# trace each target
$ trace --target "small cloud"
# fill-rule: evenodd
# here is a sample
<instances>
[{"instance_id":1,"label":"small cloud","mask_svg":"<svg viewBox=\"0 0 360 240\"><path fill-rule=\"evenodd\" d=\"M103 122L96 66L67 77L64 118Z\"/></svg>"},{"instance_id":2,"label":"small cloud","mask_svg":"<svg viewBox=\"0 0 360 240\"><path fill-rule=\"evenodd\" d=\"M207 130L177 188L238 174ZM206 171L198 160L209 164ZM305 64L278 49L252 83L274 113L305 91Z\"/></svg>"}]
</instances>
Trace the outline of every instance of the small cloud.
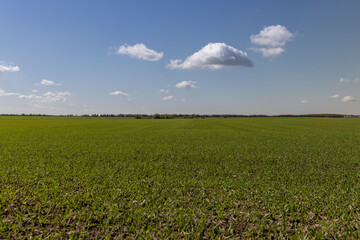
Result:
<instances>
[{"instance_id":1,"label":"small cloud","mask_svg":"<svg viewBox=\"0 0 360 240\"><path fill-rule=\"evenodd\" d=\"M165 101L173 99L173 96L171 95L169 96L162 97L164 98L161 100Z\"/></svg>"},{"instance_id":2,"label":"small cloud","mask_svg":"<svg viewBox=\"0 0 360 240\"><path fill-rule=\"evenodd\" d=\"M180 82L175 85L178 88L195 89L198 88L195 84L197 83L194 81L188 80L190 81L184 81Z\"/></svg>"},{"instance_id":3,"label":"small cloud","mask_svg":"<svg viewBox=\"0 0 360 240\"><path fill-rule=\"evenodd\" d=\"M120 91L113 91L115 92L110 92L109 95L114 96L121 96L126 97L129 101L130 99L130 95L127 93Z\"/></svg>"},{"instance_id":4,"label":"small cloud","mask_svg":"<svg viewBox=\"0 0 360 240\"><path fill-rule=\"evenodd\" d=\"M356 102L357 100L357 99L351 96L346 96L340 101L345 102Z\"/></svg>"},{"instance_id":5,"label":"small cloud","mask_svg":"<svg viewBox=\"0 0 360 240\"><path fill-rule=\"evenodd\" d=\"M126 44L119 47L121 48L117 49L116 54L123 55L127 55L133 58L140 59L148 61L157 61L163 58L163 52L157 52L153 50L147 48L145 44L139 43L141 44L136 44L132 46L126 45Z\"/></svg>"},{"instance_id":6,"label":"small cloud","mask_svg":"<svg viewBox=\"0 0 360 240\"><path fill-rule=\"evenodd\" d=\"M252 67L253 63L248 57L246 52L243 52L231 46L229 46L224 43L210 43L204 47L197 52L187 58L183 61L179 59L174 60L170 60L170 62L167 66L167 68L172 69L206 69L215 70L220 69L226 66L235 66Z\"/></svg>"},{"instance_id":7,"label":"small cloud","mask_svg":"<svg viewBox=\"0 0 360 240\"><path fill-rule=\"evenodd\" d=\"M330 98L334 98L332 99L339 98L340 95L339 94L335 94L329 97Z\"/></svg>"},{"instance_id":8,"label":"small cloud","mask_svg":"<svg viewBox=\"0 0 360 240\"><path fill-rule=\"evenodd\" d=\"M16 72L20 71L19 66L13 66L9 65L11 66L0 65L0 73L7 72Z\"/></svg>"},{"instance_id":9,"label":"small cloud","mask_svg":"<svg viewBox=\"0 0 360 240\"><path fill-rule=\"evenodd\" d=\"M275 47L279 47L283 46L289 41L293 39L294 35L293 33L289 32L285 26L279 25L271 25L273 26L268 26L263 28L263 30L261 30L259 34L252 35L251 34L250 39L253 44L264 46Z\"/></svg>"},{"instance_id":10,"label":"small cloud","mask_svg":"<svg viewBox=\"0 0 360 240\"><path fill-rule=\"evenodd\" d=\"M262 48L252 48L252 50L259 52L265 57L276 57L285 51L283 47L285 46L287 42L292 40L295 35L287 30L286 26L278 25L273 25L265 27L261 30L259 34L251 35L250 39L253 44L266 47Z\"/></svg>"},{"instance_id":11,"label":"small cloud","mask_svg":"<svg viewBox=\"0 0 360 240\"><path fill-rule=\"evenodd\" d=\"M28 99L34 101L32 102L41 103L61 102L63 102L67 101L67 97L73 95L69 92L65 91L51 92L47 92L41 95L31 94L29 95L17 93L7 92L2 89L0 89L0 97L5 96L15 96L19 98L20 99Z\"/></svg>"},{"instance_id":12,"label":"small cloud","mask_svg":"<svg viewBox=\"0 0 360 240\"><path fill-rule=\"evenodd\" d=\"M352 81L349 79L348 79L341 77L340 80L341 83L350 82Z\"/></svg>"},{"instance_id":13,"label":"small cloud","mask_svg":"<svg viewBox=\"0 0 360 240\"><path fill-rule=\"evenodd\" d=\"M359 83L360 81L360 79L358 78L353 79L349 79L341 77L340 80L341 83Z\"/></svg>"},{"instance_id":14,"label":"small cloud","mask_svg":"<svg viewBox=\"0 0 360 240\"><path fill-rule=\"evenodd\" d=\"M61 84L60 83L56 83L50 80L42 79L41 84L40 82L41 85L52 86L60 86Z\"/></svg>"},{"instance_id":15,"label":"small cloud","mask_svg":"<svg viewBox=\"0 0 360 240\"><path fill-rule=\"evenodd\" d=\"M6 90L0 89L0 97L5 96L18 96L21 94L18 93L13 93L4 91Z\"/></svg>"},{"instance_id":16,"label":"small cloud","mask_svg":"<svg viewBox=\"0 0 360 240\"><path fill-rule=\"evenodd\" d=\"M275 47L277 48L250 48L253 50L257 52L258 52L262 53L263 57L276 57L278 56L285 51L284 49L280 47Z\"/></svg>"},{"instance_id":17,"label":"small cloud","mask_svg":"<svg viewBox=\"0 0 360 240\"><path fill-rule=\"evenodd\" d=\"M308 100L302 100L301 103L304 104L310 103L310 101Z\"/></svg>"},{"instance_id":18,"label":"small cloud","mask_svg":"<svg viewBox=\"0 0 360 240\"><path fill-rule=\"evenodd\" d=\"M159 92L167 94L169 93L169 90L165 89L160 89Z\"/></svg>"},{"instance_id":19,"label":"small cloud","mask_svg":"<svg viewBox=\"0 0 360 240\"><path fill-rule=\"evenodd\" d=\"M33 88L32 93L37 93L39 91L35 89L34 90Z\"/></svg>"},{"instance_id":20,"label":"small cloud","mask_svg":"<svg viewBox=\"0 0 360 240\"><path fill-rule=\"evenodd\" d=\"M69 96L73 95L69 92L65 92L59 91L61 92L48 92L44 94L43 95L43 102L47 102L62 101L67 101L66 96Z\"/></svg>"},{"instance_id":21,"label":"small cloud","mask_svg":"<svg viewBox=\"0 0 360 240\"><path fill-rule=\"evenodd\" d=\"M33 94L29 95L19 95L19 98L22 99L29 99L33 100L37 99L38 100L42 99L42 96L40 95L36 95Z\"/></svg>"},{"instance_id":22,"label":"small cloud","mask_svg":"<svg viewBox=\"0 0 360 240\"><path fill-rule=\"evenodd\" d=\"M60 91L56 92L47 92L41 95L37 95L33 94L29 95L19 95L18 97L21 99L29 99L38 102L44 103L59 102L63 102L67 101L67 96L71 96L72 95L70 92L64 91Z\"/></svg>"},{"instance_id":23,"label":"small cloud","mask_svg":"<svg viewBox=\"0 0 360 240\"><path fill-rule=\"evenodd\" d=\"M182 102L186 102L186 99L184 98L183 97Z\"/></svg>"}]
</instances>

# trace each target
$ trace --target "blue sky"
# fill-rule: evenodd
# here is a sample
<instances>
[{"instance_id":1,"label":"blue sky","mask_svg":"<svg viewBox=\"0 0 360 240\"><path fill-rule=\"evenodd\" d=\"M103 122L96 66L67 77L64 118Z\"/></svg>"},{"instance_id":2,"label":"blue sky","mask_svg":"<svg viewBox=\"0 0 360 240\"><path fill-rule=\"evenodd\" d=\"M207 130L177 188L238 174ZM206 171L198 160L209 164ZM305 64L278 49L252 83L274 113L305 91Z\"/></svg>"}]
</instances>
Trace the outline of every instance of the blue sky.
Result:
<instances>
[{"instance_id":1,"label":"blue sky","mask_svg":"<svg viewBox=\"0 0 360 240\"><path fill-rule=\"evenodd\" d=\"M360 114L360 69L359 65L360 47L360 30L359 1L110 1L5 1L0 9L0 113L88 114L93 113L141 113L260 114L279 114L328 113Z\"/></svg>"}]
</instances>

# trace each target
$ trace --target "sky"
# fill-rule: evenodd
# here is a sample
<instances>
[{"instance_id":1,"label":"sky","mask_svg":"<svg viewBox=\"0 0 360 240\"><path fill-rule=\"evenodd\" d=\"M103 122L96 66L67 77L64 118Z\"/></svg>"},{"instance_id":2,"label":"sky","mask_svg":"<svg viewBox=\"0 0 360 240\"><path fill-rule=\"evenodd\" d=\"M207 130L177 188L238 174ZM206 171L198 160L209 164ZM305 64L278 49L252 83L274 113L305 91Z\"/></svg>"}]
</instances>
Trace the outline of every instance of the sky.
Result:
<instances>
[{"instance_id":1,"label":"sky","mask_svg":"<svg viewBox=\"0 0 360 240\"><path fill-rule=\"evenodd\" d=\"M122 113L141 114L266 114L270 115L324 113L360 114L360 30L360 1L259 1L167 1L100 1L80 0L76 1L3 0L0 12L0 114L118 114Z\"/></svg>"}]
</instances>

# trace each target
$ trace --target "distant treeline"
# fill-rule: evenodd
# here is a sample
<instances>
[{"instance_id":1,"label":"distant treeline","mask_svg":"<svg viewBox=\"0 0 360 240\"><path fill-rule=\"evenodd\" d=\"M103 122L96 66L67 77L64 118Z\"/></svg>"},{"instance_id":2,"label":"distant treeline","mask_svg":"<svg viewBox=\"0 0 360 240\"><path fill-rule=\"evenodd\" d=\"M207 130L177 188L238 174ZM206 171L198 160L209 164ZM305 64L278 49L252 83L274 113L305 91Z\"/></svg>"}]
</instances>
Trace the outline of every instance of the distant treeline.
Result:
<instances>
[{"instance_id":1,"label":"distant treeline","mask_svg":"<svg viewBox=\"0 0 360 240\"><path fill-rule=\"evenodd\" d=\"M134 116L137 119L163 119L184 118L219 118L240 117L315 117L336 118L359 118L360 116L358 115L353 115L333 114L312 114L294 115L290 114L276 115L264 115L260 114L252 115L248 115L226 114L166 114L142 115L138 114Z\"/></svg>"},{"instance_id":2,"label":"distant treeline","mask_svg":"<svg viewBox=\"0 0 360 240\"><path fill-rule=\"evenodd\" d=\"M313 117L336 118L360 118L360 115L355 115L333 114L308 114L294 115L290 114L274 115L265 115L261 114L249 115L227 114L159 114L157 113L152 115L150 114L91 114L75 115L71 114L63 115L58 115L36 114L0 114L0 116L43 116L50 117L54 116L61 117L126 117L138 119L168 119L187 118L191 119L196 118L218 118L241 117Z\"/></svg>"}]
</instances>

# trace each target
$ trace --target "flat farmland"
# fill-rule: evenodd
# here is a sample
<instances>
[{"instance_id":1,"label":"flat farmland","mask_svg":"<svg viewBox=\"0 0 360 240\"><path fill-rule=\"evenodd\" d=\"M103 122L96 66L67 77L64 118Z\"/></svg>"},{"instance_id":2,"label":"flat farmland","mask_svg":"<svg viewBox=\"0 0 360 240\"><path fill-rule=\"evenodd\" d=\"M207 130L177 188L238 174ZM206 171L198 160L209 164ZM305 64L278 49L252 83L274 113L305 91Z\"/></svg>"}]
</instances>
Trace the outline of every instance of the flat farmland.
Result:
<instances>
[{"instance_id":1,"label":"flat farmland","mask_svg":"<svg viewBox=\"0 0 360 240\"><path fill-rule=\"evenodd\" d=\"M145 239L188 239L287 238L323 238L360 239L360 119L310 118L243 118L163 119L97 118L75 117L20 117L0 117L0 239L105 239Z\"/></svg>"}]
</instances>

